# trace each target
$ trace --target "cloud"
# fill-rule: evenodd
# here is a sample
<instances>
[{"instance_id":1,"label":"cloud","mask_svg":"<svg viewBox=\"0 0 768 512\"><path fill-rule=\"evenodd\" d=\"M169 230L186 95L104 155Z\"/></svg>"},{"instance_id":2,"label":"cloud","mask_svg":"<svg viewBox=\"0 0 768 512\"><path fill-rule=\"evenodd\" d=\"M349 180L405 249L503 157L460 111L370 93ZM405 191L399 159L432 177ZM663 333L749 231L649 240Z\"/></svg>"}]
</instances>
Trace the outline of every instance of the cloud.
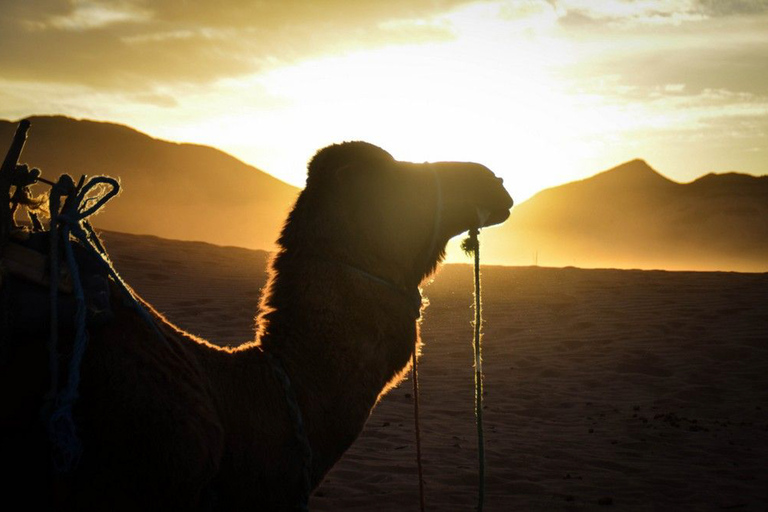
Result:
<instances>
[{"instance_id":1,"label":"cloud","mask_svg":"<svg viewBox=\"0 0 768 512\"><path fill-rule=\"evenodd\" d=\"M698 0L698 4L702 11L709 15L714 16L747 15L768 12L768 0Z\"/></svg>"},{"instance_id":2,"label":"cloud","mask_svg":"<svg viewBox=\"0 0 768 512\"><path fill-rule=\"evenodd\" d=\"M768 0L605 0L590 2L579 0L548 0L560 14L560 23L566 27L593 27L599 25L605 25L620 28L640 26L679 25L683 23L701 21L712 18L756 15L768 12Z\"/></svg>"},{"instance_id":3,"label":"cloud","mask_svg":"<svg viewBox=\"0 0 768 512\"><path fill-rule=\"evenodd\" d=\"M725 90L768 96L768 35L761 38L758 32L752 33L743 25L741 34L728 31L718 35L712 32L670 34L668 39L657 39L654 44L640 45L636 36L613 40L614 49L599 54L584 50L579 64L562 72L587 87L609 77L619 77L619 80L610 80L612 86L638 87L642 90L663 84L681 84L687 93L696 94L706 89Z\"/></svg>"},{"instance_id":4,"label":"cloud","mask_svg":"<svg viewBox=\"0 0 768 512\"><path fill-rule=\"evenodd\" d=\"M0 26L0 75L9 80L50 82L83 85L102 90L127 91L149 90L158 85L178 83L213 83L222 78L246 75L264 69L355 47L359 48L450 38L451 34L447 28L422 21L470 0L401 0L354 2L343 0L285 0L278 2L258 2L250 0L190 1L164 0L29 0L4 5Z\"/></svg>"},{"instance_id":5,"label":"cloud","mask_svg":"<svg viewBox=\"0 0 768 512\"><path fill-rule=\"evenodd\" d=\"M580 0L549 0L560 14L560 22L565 26L593 26L602 24L622 28L639 25L679 25L685 22L700 21L712 18L745 15L754 15L768 12L768 0L606 0L591 2Z\"/></svg>"},{"instance_id":6,"label":"cloud","mask_svg":"<svg viewBox=\"0 0 768 512\"><path fill-rule=\"evenodd\" d=\"M47 28L52 28L64 30L82 31L105 28L111 25L126 23L143 23L149 21L153 15L151 11L138 5L132 4L126 1L106 3L89 0L78 0L73 3L73 9L66 15L55 15L42 22L28 22L27 26L33 29L43 30Z\"/></svg>"},{"instance_id":7,"label":"cloud","mask_svg":"<svg viewBox=\"0 0 768 512\"><path fill-rule=\"evenodd\" d=\"M678 25L685 22L701 20L706 17L697 7L694 0L605 0L598 2L585 2L577 0L551 0L560 15L560 23L567 27L585 27L603 25L622 28L638 26Z\"/></svg>"},{"instance_id":8,"label":"cloud","mask_svg":"<svg viewBox=\"0 0 768 512\"><path fill-rule=\"evenodd\" d=\"M578 8L586 4L570 0L559 0L557 9L562 14L558 21L560 39L568 43L574 64L561 72L564 79L576 79L577 87L587 88L608 77L619 77L619 81L609 80L612 85L647 90L663 84L682 84L687 93L696 94L706 89L745 92L758 95L768 95L768 17L768 10L762 13L753 6L748 9L739 2L717 1L721 13L716 16L699 1L668 2L663 0L629 2L622 0L590 3L590 11ZM663 27L653 21L665 19Z\"/></svg>"}]
</instances>

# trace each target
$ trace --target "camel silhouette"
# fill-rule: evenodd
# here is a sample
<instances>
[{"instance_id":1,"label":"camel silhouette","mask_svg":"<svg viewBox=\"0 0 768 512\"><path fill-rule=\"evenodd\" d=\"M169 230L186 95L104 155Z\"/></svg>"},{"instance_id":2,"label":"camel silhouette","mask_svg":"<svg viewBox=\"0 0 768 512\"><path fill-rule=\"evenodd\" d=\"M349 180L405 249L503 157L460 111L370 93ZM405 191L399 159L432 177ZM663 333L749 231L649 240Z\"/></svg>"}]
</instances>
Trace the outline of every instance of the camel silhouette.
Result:
<instances>
[{"instance_id":1,"label":"camel silhouette","mask_svg":"<svg viewBox=\"0 0 768 512\"><path fill-rule=\"evenodd\" d=\"M45 334L23 335L13 332L4 340L0 370L2 464L12 475L5 493L25 497L25 503L76 510L153 509L289 510L297 507L307 463L310 489L314 489L357 437L378 400L404 377L419 339L420 283L434 271L450 238L478 225L478 210L484 211L484 226L502 223L513 204L500 179L481 164L461 162L415 163L396 161L388 152L365 142L348 142L321 149L310 162L306 184L285 223L269 266L269 281L263 292L254 341L233 349L218 347L179 329L144 302L163 338L123 301L115 285L111 287L112 321L91 327L81 371L80 395L73 412L84 452L74 472L56 476L50 468L51 451L39 415L49 383ZM297 439L296 414L289 395L294 397L311 456ZM63 332L61 344L71 343L71 335Z\"/></svg>"}]
</instances>

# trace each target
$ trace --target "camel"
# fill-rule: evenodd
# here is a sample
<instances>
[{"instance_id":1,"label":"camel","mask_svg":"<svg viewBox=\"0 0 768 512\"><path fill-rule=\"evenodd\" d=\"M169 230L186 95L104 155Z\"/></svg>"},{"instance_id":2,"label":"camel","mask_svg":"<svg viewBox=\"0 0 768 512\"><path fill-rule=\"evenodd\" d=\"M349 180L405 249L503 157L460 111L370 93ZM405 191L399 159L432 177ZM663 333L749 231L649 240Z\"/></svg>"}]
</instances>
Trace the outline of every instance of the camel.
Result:
<instances>
[{"instance_id":1,"label":"camel","mask_svg":"<svg viewBox=\"0 0 768 512\"><path fill-rule=\"evenodd\" d=\"M90 328L81 374L80 394L74 416L84 449L76 470L67 475L52 475L50 455L38 414L48 382L46 334L6 339L0 369L1 427L5 470L14 472L5 491L48 507L83 510L290 510L300 507L304 456L286 395L286 386L274 369L276 363L284 370L299 410L311 452L309 486L315 489L360 433L378 400L405 376L419 341L420 283L435 271L450 238L470 229L501 223L508 217L513 202L499 178L481 164L462 162L414 163L398 161L381 148L365 142L348 142L321 149L309 163L306 184L281 230L257 317L255 339L234 349L222 348L182 331L145 303L163 339L121 300L113 285L113 321ZM483 225L478 226L478 210L485 212Z\"/></svg>"}]
</instances>

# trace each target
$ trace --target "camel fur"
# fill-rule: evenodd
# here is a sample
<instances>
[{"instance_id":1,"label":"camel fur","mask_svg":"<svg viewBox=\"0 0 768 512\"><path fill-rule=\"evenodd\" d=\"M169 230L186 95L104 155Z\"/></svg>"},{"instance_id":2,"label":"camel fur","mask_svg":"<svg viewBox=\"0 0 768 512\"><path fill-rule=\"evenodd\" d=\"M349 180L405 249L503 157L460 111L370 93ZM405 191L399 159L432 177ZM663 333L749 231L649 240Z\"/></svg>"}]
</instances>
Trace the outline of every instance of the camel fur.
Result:
<instances>
[{"instance_id":1,"label":"camel fur","mask_svg":"<svg viewBox=\"0 0 768 512\"><path fill-rule=\"evenodd\" d=\"M418 340L418 285L435 269L450 238L476 225L478 207L490 212L486 225L505 221L513 203L497 177L480 164L456 162L421 164L395 161L386 151L365 142L350 142L319 150L309 165L306 185L282 229L258 313L255 340L234 349L220 348L180 330L147 305L162 333L163 340L113 291L114 321L90 329L75 417L85 450L75 473L58 477L51 473L48 446L38 416L48 384L46 337L3 340L5 354L0 362L1 432L5 469L15 474L5 490L47 507L78 509L287 510L295 507L301 484L302 459L288 411L283 386L276 378L265 351L282 362L297 397L312 450L311 482L313 490L358 436L377 401L404 376Z\"/></svg>"}]
</instances>

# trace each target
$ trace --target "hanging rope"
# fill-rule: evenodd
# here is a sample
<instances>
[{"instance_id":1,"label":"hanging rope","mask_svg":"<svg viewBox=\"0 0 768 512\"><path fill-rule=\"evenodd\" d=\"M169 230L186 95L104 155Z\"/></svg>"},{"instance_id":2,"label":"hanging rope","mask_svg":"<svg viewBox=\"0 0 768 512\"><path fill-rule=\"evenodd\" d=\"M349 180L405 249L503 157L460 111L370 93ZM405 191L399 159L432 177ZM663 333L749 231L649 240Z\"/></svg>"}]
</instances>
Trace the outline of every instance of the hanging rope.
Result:
<instances>
[{"instance_id":1,"label":"hanging rope","mask_svg":"<svg viewBox=\"0 0 768 512\"><path fill-rule=\"evenodd\" d=\"M424 483L422 461L421 438L419 400L418 368L417 363L418 337L415 345L412 357L412 367L414 406L414 416L416 440L416 448L417 468L419 488L420 508L421 512L425 512L425 500Z\"/></svg>"},{"instance_id":2,"label":"hanging rope","mask_svg":"<svg viewBox=\"0 0 768 512\"><path fill-rule=\"evenodd\" d=\"M104 176L97 176L87 181L83 175L76 187L69 175L62 175L56 183L45 182L52 185L49 202L51 219L50 228L50 276L51 326L49 342L49 359L51 383L43 413L48 420L49 437L52 445L54 468L59 473L71 472L76 466L82 453L82 444L77 435L72 409L77 399L81 365L87 342L86 319L86 306L77 263L72 246L73 238L79 241L104 269L123 293L127 302L154 332L162 342L166 340L150 313L139 301L114 268L105 249L98 236L86 218L99 210L113 197L119 193L120 187L118 180ZM77 305L75 338L68 365L67 384L59 390L58 311L59 259L59 242L63 245L64 255L72 281ZM306 512L311 491L311 468L312 452L305 431L300 409L288 377L278 360L271 357L272 367L283 384L290 413L302 453L303 462L302 493L298 498L297 510ZM92 193L93 189L99 186L106 189ZM62 207L61 202L63 197L67 198Z\"/></svg>"},{"instance_id":3,"label":"hanging rope","mask_svg":"<svg viewBox=\"0 0 768 512\"><path fill-rule=\"evenodd\" d=\"M49 202L50 216L50 280L51 326L49 342L49 360L51 383L43 413L48 419L48 430L53 450L54 470L64 474L75 468L82 452L82 445L77 435L72 410L77 399L80 379L80 369L87 342L86 319L86 305L79 270L72 245L73 238L79 241L84 249L89 252L119 287L128 303L154 332L161 341L165 339L151 315L136 298L114 268L98 236L86 219L97 212L120 191L119 182L111 177L97 176L87 180L83 175L76 186L69 175L63 175L52 186ZM58 315L59 253L59 243L63 246L64 257L72 282L77 308L75 318L75 336L68 364L66 385L59 390ZM61 207L61 199L67 197Z\"/></svg>"},{"instance_id":4,"label":"hanging rope","mask_svg":"<svg viewBox=\"0 0 768 512\"><path fill-rule=\"evenodd\" d=\"M294 389L282 363L278 357L267 351L263 351L264 355L269 362L273 372L280 382L283 388L290 418L294 427L294 436L301 452L302 463L301 490L297 498L298 503L297 508L300 512L309 512L309 499L311 495L312 487L311 483L312 461L313 454L310 442L307 436L302 414Z\"/></svg>"},{"instance_id":5,"label":"hanging rope","mask_svg":"<svg viewBox=\"0 0 768 512\"><path fill-rule=\"evenodd\" d=\"M419 339L417 337L415 341L414 349L412 357L412 371L414 406L414 420L416 443L416 450L417 468L419 488L420 512L425 512L425 494L422 459L419 401L418 366L417 357ZM430 261L439 245L440 237L440 229L442 221L443 211L443 196L442 183L439 175L435 167L430 165L435 187L435 212L433 222L432 234L430 244L426 254L426 259ZM422 303L420 292L418 299L419 316Z\"/></svg>"},{"instance_id":6,"label":"hanging rope","mask_svg":"<svg viewBox=\"0 0 768 512\"><path fill-rule=\"evenodd\" d=\"M474 331L473 340L475 376L475 408L477 432L478 458L478 490L477 511L482 512L484 503L485 485L485 464L483 422L483 406L482 402L483 392L483 377L481 335L482 322L481 301L480 270L479 229L474 228L469 231L469 237L462 242L462 249L468 254L474 254Z\"/></svg>"},{"instance_id":7,"label":"hanging rope","mask_svg":"<svg viewBox=\"0 0 768 512\"><path fill-rule=\"evenodd\" d=\"M117 180L106 177L95 177L86 183L84 175L76 186L69 175L63 175L52 187L49 202L51 220L50 225L50 286L51 320L49 346L49 369L51 377L51 385L47 396L44 414L48 416L48 432L52 447L54 469L61 473L69 472L78 464L82 451L82 444L77 435L73 412L73 407L77 399L80 379L80 369L87 342L85 297L72 244L71 235L81 241L85 247L97 253L99 261L111 268L94 247L90 236L93 232L85 218L95 213L120 191ZM64 257L71 277L76 304L75 325L75 336L67 370L67 383L59 390L58 312L59 260L59 242L63 245ZM87 197L90 191L98 185L106 185L112 189L92 197ZM68 199L60 207L63 196Z\"/></svg>"}]
</instances>

